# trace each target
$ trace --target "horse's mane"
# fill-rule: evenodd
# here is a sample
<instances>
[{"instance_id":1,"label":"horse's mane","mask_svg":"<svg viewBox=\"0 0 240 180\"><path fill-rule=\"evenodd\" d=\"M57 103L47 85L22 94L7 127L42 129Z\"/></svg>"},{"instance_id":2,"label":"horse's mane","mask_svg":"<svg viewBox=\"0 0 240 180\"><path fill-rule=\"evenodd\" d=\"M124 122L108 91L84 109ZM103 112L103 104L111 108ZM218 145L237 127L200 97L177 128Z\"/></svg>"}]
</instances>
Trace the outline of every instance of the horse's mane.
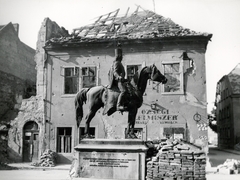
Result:
<instances>
[{"instance_id":1,"label":"horse's mane","mask_svg":"<svg viewBox=\"0 0 240 180\"><path fill-rule=\"evenodd\" d=\"M144 74L143 72L145 72L143 71L149 67L146 66L136 72L132 79L133 83L134 81L135 86L137 86L138 90L142 90L138 88L140 88L140 81L138 80L142 79L142 78Z\"/></svg>"}]
</instances>

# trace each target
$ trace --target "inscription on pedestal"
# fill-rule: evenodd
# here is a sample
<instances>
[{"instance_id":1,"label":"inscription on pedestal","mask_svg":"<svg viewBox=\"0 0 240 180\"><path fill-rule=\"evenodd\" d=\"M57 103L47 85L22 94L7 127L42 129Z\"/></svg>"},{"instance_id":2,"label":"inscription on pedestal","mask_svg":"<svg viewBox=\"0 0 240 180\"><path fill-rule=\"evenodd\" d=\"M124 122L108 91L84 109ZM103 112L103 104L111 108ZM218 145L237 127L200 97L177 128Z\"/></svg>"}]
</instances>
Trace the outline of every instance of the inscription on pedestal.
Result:
<instances>
[{"instance_id":1,"label":"inscription on pedestal","mask_svg":"<svg viewBox=\"0 0 240 180\"><path fill-rule=\"evenodd\" d=\"M81 154L79 159L80 169L80 177L91 178L95 178L99 179L103 178L110 179L139 179L139 157L138 153L113 152L98 152L94 151L92 152L83 152L79 153Z\"/></svg>"}]
</instances>

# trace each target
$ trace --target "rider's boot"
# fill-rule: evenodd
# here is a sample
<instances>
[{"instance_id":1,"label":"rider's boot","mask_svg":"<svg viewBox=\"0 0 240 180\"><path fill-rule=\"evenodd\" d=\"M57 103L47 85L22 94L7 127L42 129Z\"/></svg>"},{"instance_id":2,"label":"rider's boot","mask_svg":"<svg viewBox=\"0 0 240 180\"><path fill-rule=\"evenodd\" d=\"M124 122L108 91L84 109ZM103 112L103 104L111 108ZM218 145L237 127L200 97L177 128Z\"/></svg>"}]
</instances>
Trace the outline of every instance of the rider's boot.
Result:
<instances>
[{"instance_id":1,"label":"rider's boot","mask_svg":"<svg viewBox=\"0 0 240 180\"><path fill-rule=\"evenodd\" d=\"M118 98L117 105L116 109L117 107L117 111L123 111L127 110L127 106L126 108L123 104L123 99L124 93L120 93L119 97Z\"/></svg>"}]
</instances>

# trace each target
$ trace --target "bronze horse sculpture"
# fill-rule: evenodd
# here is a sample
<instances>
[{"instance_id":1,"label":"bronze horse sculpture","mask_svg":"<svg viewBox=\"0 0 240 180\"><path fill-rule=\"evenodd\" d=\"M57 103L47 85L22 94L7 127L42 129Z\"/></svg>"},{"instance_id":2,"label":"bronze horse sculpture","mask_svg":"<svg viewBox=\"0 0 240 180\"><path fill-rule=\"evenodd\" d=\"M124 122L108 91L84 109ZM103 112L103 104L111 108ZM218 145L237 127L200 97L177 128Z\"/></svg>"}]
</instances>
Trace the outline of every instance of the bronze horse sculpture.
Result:
<instances>
[{"instance_id":1,"label":"bronze horse sculpture","mask_svg":"<svg viewBox=\"0 0 240 180\"><path fill-rule=\"evenodd\" d=\"M98 110L102 107L104 107L103 114L107 114L109 116L115 112L116 112L116 101L119 94L120 93L117 87L114 89L109 89L103 86L97 86L90 88L82 88L77 94L75 98L75 105L77 126L79 127L81 121L83 117L83 104L87 102L88 106L88 112L85 118L86 119L85 130L84 134L85 138L91 138L89 131L90 123L92 119L95 115ZM148 79L161 83L165 84L167 81L166 77L160 72L154 64L153 65L144 67L134 75L130 82L125 82L128 90L126 103L128 114L128 125L126 135L127 133L127 138L136 138L134 132L135 120L137 113L139 107L141 107L143 100L143 95L146 89Z\"/></svg>"}]
</instances>

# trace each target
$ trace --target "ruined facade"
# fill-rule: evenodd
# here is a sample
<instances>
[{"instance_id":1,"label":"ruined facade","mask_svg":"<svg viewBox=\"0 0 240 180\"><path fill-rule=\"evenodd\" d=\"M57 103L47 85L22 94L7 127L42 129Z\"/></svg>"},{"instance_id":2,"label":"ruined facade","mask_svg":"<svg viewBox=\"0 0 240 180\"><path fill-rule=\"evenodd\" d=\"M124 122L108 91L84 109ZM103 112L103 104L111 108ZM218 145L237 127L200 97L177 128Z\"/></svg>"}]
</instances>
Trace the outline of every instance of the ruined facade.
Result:
<instances>
[{"instance_id":1,"label":"ruined facade","mask_svg":"<svg viewBox=\"0 0 240 180\"><path fill-rule=\"evenodd\" d=\"M0 26L0 87L1 85L0 94L0 126L1 140L1 144L4 144L0 154L4 154L9 150L7 147L7 139L8 131L11 127L10 121L14 119L17 115L23 99L28 98L36 94L35 86L36 82L36 70L35 68L36 64L34 61L35 50L25 44L21 42L18 36L19 26L18 24L13 24L10 22L9 24ZM4 161L9 158L5 155L0 158L3 162ZM3 152L4 149L6 152Z\"/></svg>"},{"instance_id":2,"label":"ruined facade","mask_svg":"<svg viewBox=\"0 0 240 180\"><path fill-rule=\"evenodd\" d=\"M35 50L20 41L18 34L19 25L10 23L4 26L0 26L0 61L1 64L0 69L1 82L0 105L0 114L1 120L5 114L6 115L8 111L14 109L15 105L21 103L21 99L30 97L33 91L32 87L35 86L36 80L36 75L35 64L34 60Z\"/></svg>"},{"instance_id":3,"label":"ruined facade","mask_svg":"<svg viewBox=\"0 0 240 180\"><path fill-rule=\"evenodd\" d=\"M162 85L149 81L143 100L143 105L139 109L136 120L136 135L143 140L149 140L165 138L180 138L204 147L207 145L207 118L205 56L207 44L213 35L206 33L200 33L181 27L169 19L150 11L138 9L131 14L127 12L124 16L118 17L119 10L114 11L100 17L90 25L75 29L71 35L65 29L60 27L54 22L46 17L40 29L35 60L37 64L37 96L42 98L43 107L42 115L39 131L39 151L42 152L46 149L50 149L58 153L58 162L71 162L74 148L78 143L84 129L84 119L80 125L80 130L76 127L74 100L76 94L81 88L108 84L107 74L114 58L114 50L118 42L122 43L123 55L123 61L127 74L126 78L130 78L138 70L154 63L157 67L168 79L168 84ZM127 125L127 113L121 114L117 112L110 116L103 116L101 109L92 120L90 132L97 138L110 138L114 139L125 138L125 132Z\"/></svg>"},{"instance_id":4,"label":"ruined facade","mask_svg":"<svg viewBox=\"0 0 240 180\"><path fill-rule=\"evenodd\" d=\"M240 118L239 120L240 114L239 110L240 106L240 64L238 64L230 73L224 76L218 81L217 85L216 94L216 98L215 102L216 110L217 128L218 134L218 146L221 148L229 148L233 149L235 145L239 143L240 141Z\"/></svg>"},{"instance_id":5,"label":"ruined facade","mask_svg":"<svg viewBox=\"0 0 240 180\"><path fill-rule=\"evenodd\" d=\"M43 24L40 30L38 39L36 52L34 51L32 59L35 65L25 72L30 72L33 70L35 70L35 74L27 75L35 80L34 84L38 94L27 99L24 99L19 103L18 110L15 117L13 117L10 125L8 141L8 155L11 160L18 162L22 162L37 161L41 155L46 149L46 144L45 123L45 98L45 90L46 86L45 77L45 58L43 47L46 39L52 38L52 34L56 33L54 29L58 29L54 27L58 26L52 22L48 25L48 18L43 23ZM63 36L64 34L60 34ZM36 72L37 68L37 74Z\"/></svg>"}]
</instances>

